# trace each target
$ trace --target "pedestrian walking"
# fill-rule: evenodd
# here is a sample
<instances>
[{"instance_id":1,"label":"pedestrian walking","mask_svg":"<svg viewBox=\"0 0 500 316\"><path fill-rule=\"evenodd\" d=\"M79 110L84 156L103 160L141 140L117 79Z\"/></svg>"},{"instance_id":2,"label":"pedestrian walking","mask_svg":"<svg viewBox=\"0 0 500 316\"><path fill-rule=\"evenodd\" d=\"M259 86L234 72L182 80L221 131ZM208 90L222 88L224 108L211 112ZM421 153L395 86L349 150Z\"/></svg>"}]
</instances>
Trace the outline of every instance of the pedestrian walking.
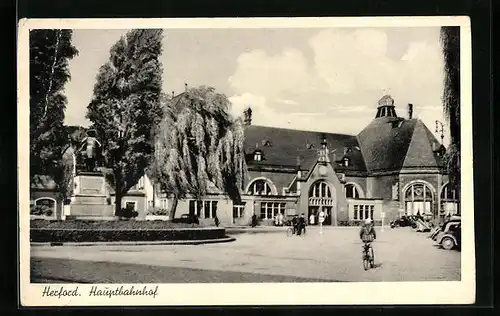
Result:
<instances>
[{"instance_id":1,"label":"pedestrian walking","mask_svg":"<svg viewBox=\"0 0 500 316\"><path fill-rule=\"evenodd\" d=\"M214 221L214 222L217 228L219 226L220 222L217 216L215 216Z\"/></svg>"},{"instance_id":2,"label":"pedestrian walking","mask_svg":"<svg viewBox=\"0 0 500 316\"><path fill-rule=\"evenodd\" d=\"M323 223L325 219L325 214L323 210L322 209L319 213L318 220L320 228L320 234L323 234L323 228L322 230Z\"/></svg>"},{"instance_id":3,"label":"pedestrian walking","mask_svg":"<svg viewBox=\"0 0 500 316\"><path fill-rule=\"evenodd\" d=\"M309 218L309 223L310 225L314 225L315 223L315 217L313 213L312 212Z\"/></svg>"},{"instance_id":4,"label":"pedestrian walking","mask_svg":"<svg viewBox=\"0 0 500 316\"><path fill-rule=\"evenodd\" d=\"M255 214L252 215L251 226L254 227L257 225L257 218Z\"/></svg>"}]
</instances>

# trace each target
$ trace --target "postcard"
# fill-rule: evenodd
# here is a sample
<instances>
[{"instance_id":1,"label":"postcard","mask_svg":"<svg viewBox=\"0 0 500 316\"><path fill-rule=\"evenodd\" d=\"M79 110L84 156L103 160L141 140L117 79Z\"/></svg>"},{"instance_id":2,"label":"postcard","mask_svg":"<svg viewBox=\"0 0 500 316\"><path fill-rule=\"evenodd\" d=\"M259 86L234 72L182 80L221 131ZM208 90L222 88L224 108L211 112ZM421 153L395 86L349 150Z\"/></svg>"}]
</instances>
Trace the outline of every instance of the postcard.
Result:
<instances>
[{"instance_id":1,"label":"postcard","mask_svg":"<svg viewBox=\"0 0 500 316\"><path fill-rule=\"evenodd\" d=\"M468 17L233 18L145 19L25 19L19 21L18 45L18 137L20 302L24 306L151 306L472 304L475 300L475 267L472 145L471 29Z\"/></svg>"}]
</instances>

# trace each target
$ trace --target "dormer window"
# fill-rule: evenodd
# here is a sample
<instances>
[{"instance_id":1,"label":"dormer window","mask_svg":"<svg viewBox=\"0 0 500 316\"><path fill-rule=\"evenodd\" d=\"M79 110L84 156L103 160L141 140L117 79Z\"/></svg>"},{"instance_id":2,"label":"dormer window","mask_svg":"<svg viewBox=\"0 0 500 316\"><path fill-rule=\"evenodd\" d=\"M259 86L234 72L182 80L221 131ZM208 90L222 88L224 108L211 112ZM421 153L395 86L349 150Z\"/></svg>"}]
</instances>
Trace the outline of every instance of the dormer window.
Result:
<instances>
[{"instance_id":1,"label":"dormer window","mask_svg":"<svg viewBox=\"0 0 500 316\"><path fill-rule=\"evenodd\" d=\"M348 167L350 162L349 159L350 158L344 158L343 161L343 165L346 167Z\"/></svg>"},{"instance_id":2,"label":"dormer window","mask_svg":"<svg viewBox=\"0 0 500 316\"><path fill-rule=\"evenodd\" d=\"M262 152L260 150L256 150L254 153L254 161L262 161Z\"/></svg>"}]
</instances>

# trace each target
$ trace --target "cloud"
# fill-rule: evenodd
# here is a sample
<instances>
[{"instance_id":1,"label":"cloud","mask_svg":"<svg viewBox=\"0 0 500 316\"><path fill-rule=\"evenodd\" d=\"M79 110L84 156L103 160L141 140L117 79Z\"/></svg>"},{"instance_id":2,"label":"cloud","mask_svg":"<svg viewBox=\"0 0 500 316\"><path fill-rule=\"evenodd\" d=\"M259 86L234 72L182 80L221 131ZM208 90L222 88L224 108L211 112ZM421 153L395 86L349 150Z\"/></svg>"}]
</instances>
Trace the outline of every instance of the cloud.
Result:
<instances>
[{"instance_id":1,"label":"cloud","mask_svg":"<svg viewBox=\"0 0 500 316\"><path fill-rule=\"evenodd\" d=\"M282 99L276 98L275 100L276 102L290 105L298 105L300 104L296 101L287 99Z\"/></svg>"},{"instance_id":2,"label":"cloud","mask_svg":"<svg viewBox=\"0 0 500 316\"><path fill-rule=\"evenodd\" d=\"M288 127L290 121L296 124L295 128L309 130L324 127L325 131L340 132L356 134L375 116L378 99L388 90L395 100L397 113L406 117L406 103L413 103L415 116L421 115L425 123L432 129L435 119L442 119L441 100L443 77L442 57L439 42L439 30L436 28L435 38L412 40L408 38L403 39L407 42L406 51L401 58L391 57L390 51L392 43L384 30L378 29L328 29L320 31L309 39L307 44L312 53L312 58L306 58L306 52L293 48L285 48L279 53L272 55L263 50L254 50L240 54L235 72L229 79L229 83L235 94L231 99L239 102L247 97L248 105L252 105L255 125L266 120L260 117L274 115L274 126ZM324 115L311 116L311 113L324 113ZM258 96L250 101L249 95Z\"/></svg>"},{"instance_id":3,"label":"cloud","mask_svg":"<svg viewBox=\"0 0 500 316\"><path fill-rule=\"evenodd\" d=\"M268 55L264 50L255 50L241 54L237 61L237 68L233 76L229 77L229 82L235 92L239 94L251 91L253 94L269 96L278 96L283 92L299 90L308 85L308 66L305 58L302 52L296 49L286 48L281 54L273 55Z\"/></svg>"}]
</instances>

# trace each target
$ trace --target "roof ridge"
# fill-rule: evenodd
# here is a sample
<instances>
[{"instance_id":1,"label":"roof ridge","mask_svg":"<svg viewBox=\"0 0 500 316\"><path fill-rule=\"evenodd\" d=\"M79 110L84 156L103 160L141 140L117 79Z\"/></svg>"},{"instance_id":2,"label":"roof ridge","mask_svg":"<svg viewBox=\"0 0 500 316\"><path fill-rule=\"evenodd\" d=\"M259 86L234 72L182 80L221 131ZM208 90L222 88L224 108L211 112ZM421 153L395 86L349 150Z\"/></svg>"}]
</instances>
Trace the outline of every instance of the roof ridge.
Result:
<instances>
[{"instance_id":1,"label":"roof ridge","mask_svg":"<svg viewBox=\"0 0 500 316\"><path fill-rule=\"evenodd\" d=\"M402 163L401 167L404 167L406 160L408 156L408 152L413 141L413 140L415 133L415 129L418 122L419 121L421 121L417 118L413 118L415 119L409 119L408 121L412 120L416 120L414 126L413 124L413 128L410 140L407 145L405 152L404 159Z\"/></svg>"},{"instance_id":2,"label":"roof ridge","mask_svg":"<svg viewBox=\"0 0 500 316\"><path fill-rule=\"evenodd\" d=\"M311 133L315 133L333 135L338 135L354 137L357 135L338 133L331 132L319 131L310 130L298 129L288 128L271 126L257 125L250 125L249 128L254 127L265 128L276 129L301 132Z\"/></svg>"}]
</instances>

